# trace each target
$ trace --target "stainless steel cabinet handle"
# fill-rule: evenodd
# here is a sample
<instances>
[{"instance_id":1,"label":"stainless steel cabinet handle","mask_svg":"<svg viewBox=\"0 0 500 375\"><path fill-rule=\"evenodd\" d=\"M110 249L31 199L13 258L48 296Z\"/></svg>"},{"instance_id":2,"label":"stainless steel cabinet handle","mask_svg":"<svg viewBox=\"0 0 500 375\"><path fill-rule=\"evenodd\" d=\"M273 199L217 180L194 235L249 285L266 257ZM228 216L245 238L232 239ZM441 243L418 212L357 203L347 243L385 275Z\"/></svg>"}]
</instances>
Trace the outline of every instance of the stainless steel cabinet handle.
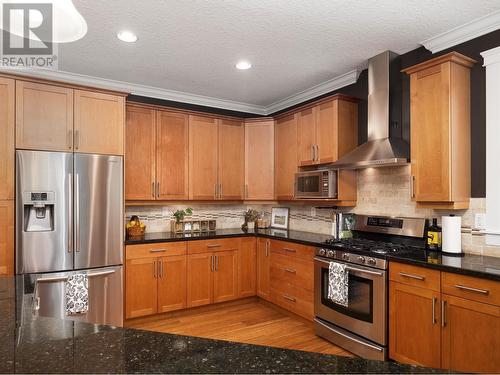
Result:
<instances>
[{"instance_id":1,"label":"stainless steel cabinet handle","mask_svg":"<svg viewBox=\"0 0 500 375\"><path fill-rule=\"evenodd\" d=\"M269 250L270 244L269 240L266 240L266 246L265 250L266 248L265 254L267 258L269 255Z\"/></svg>"},{"instance_id":2,"label":"stainless steel cabinet handle","mask_svg":"<svg viewBox=\"0 0 500 375\"><path fill-rule=\"evenodd\" d=\"M71 253L73 250L73 187L72 189L73 184L72 180L74 176L70 173L71 174L68 174L68 213L69 218L68 221L68 253Z\"/></svg>"},{"instance_id":3,"label":"stainless steel cabinet handle","mask_svg":"<svg viewBox=\"0 0 500 375\"><path fill-rule=\"evenodd\" d=\"M67 145L69 150L73 149L72 148L72 142L73 144L72 135L72 130L68 130L67 135Z\"/></svg>"},{"instance_id":4,"label":"stainless steel cabinet handle","mask_svg":"<svg viewBox=\"0 0 500 375\"><path fill-rule=\"evenodd\" d=\"M77 151L79 149L80 143L80 132L79 130L75 130L74 135L74 147Z\"/></svg>"},{"instance_id":5,"label":"stainless steel cabinet handle","mask_svg":"<svg viewBox=\"0 0 500 375\"><path fill-rule=\"evenodd\" d=\"M416 275L408 274L403 272L399 272L399 275L404 277L413 279L422 281L426 278L425 277Z\"/></svg>"},{"instance_id":6,"label":"stainless steel cabinet handle","mask_svg":"<svg viewBox=\"0 0 500 375\"><path fill-rule=\"evenodd\" d=\"M160 182L158 182L156 183L157 187L156 194L157 194L157 198L160 198Z\"/></svg>"},{"instance_id":7,"label":"stainless steel cabinet handle","mask_svg":"<svg viewBox=\"0 0 500 375\"><path fill-rule=\"evenodd\" d=\"M248 184L245 184L245 190L244 195L245 193L245 198L248 198Z\"/></svg>"},{"instance_id":8,"label":"stainless steel cabinet handle","mask_svg":"<svg viewBox=\"0 0 500 375\"><path fill-rule=\"evenodd\" d=\"M465 286L457 284L458 285L453 285L457 288L463 290L468 291L485 295L489 295L489 290L479 289Z\"/></svg>"},{"instance_id":9,"label":"stainless steel cabinet handle","mask_svg":"<svg viewBox=\"0 0 500 375\"><path fill-rule=\"evenodd\" d=\"M156 196L155 186L155 182L153 180L152 185L152 197L155 198Z\"/></svg>"},{"instance_id":10,"label":"stainless steel cabinet handle","mask_svg":"<svg viewBox=\"0 0 500 375\"><path fill-rule=\"evenodd\" d=\"M76 252L80 252L80 212L79 191L79 176L77 173L75 176L75 228L76 234L75 243L76 241L75 250Z\"/></svg>"},{"instance_id":11,"label":"stainless steel cabinet handle","mask_svg":"<svg viewBox=\"0 0 500 375\"><path fill-rule=\"evenodd\" d=\"M215 184L214 187L214 199L217 199L218 195L217 192L218 194L218 184Z\"/></svg>"},{"instance_id":12,"label":"stainless steel cabinet handle","mask_svg":"<svg viewBox=\"0 0 500 375\"><path fill-rule=\"evenodd\" d=\"M410 179L410 192L411 198L415 198L415 176L412 175Z\"/></svg>"},{"instance_id":13,"label":"stainless steel cabinet handle","mask_svg":"<svg viewBox=\"0 0 500 375\"><path fill-rule=\"evenodd\" d=\"M316 151L315 154L316 161L319 161L319 147L316 143L315 148Z\"/></svg>"},{"instance_id":14,"label":"stainless steel cabinet handle","mask_svg":"<svg viewBox=\"0 0 500 375\"><path fill-rule=\"evenodd\" d=\"M152 249L151 248L150 253L154 253L165 252L168 250L164 248L161 249Z\"/></svg>"},{"instance_id":15,"label":"stainless steel cabinet handle","mask_svg":"<svg viewBox=\"0 0 500 375\"><path fill-rule=\"evenodd\" d=\"M290 273L296 273L296 270L295 269L287 268L283 268L284 271Z\"/></svg>"},{"instance_id":16,"label":"stainless steel cabinet handle","mask_svg":"<svg viewBox=\"0 0 500 375\"><path fill-rule=\"evenodd\" d=\"M155 261L157 260L153 261L153 275L156 280L157 276L157 261Z\"/></svg>"},{"instance_id":17,"label":"stainless steel cabinet handle","mask_svg":"<svg viewBox=\"0 0 500 375\"><path fill-rule=\"evenodd\" d=\"M163 261L161 260L159 260L159 277L162 278L163 278Z\"/></svg>"},{"instance_id":18,"label":"stainless steel cabinet handle","mask_svg":"<svg viewBox=\"0 0 500 375\"><path fill-rule=\"evenodd\" d=\"M219 198L222 198L223 194L223 185L221 182L219 190Z\"/></svg>"},{"instance_id":19,"label":"stainless steel cabinet handle","mask_svg":"<svg viewBox=\"0 0 500 375\"><path fill-rule=\"evenodd\" d=\"M446 326L445 316L446 302L447 301L443 300L441 302L441 326L444 327Z\"/></svg>"},{"instance_id":20,"label":"stainless steel cabinet handle","mask_svg":"<svg viewBox=\"0 0 500 375\"><path fill-rule=\"evenodd\" d=\"M208 243L207 248L217 248L223 246L220 244L209 244Z\"/></svg>"},{"instance_id":21,"label":"stainless steel cabinet handle","mask_svg":"<svg viewBox=\"0 0 500 375\"><path fill-rule=\"evenodd\" d=\"M216 254L215 259L215 271L218 271L218 257Z\"/></svg>"},{"instance_id":22,"label":"stainless steel cabinet handle","mask_svg":"<svg viewBox=\"0 0 500 375\"><path fill-rule=\"evenodd\" d=\"M315 161L315 150L314 145L311 145L311 160L314 161Z\"/></svg>"},{"instance_id":23,"label":"stainless steel cabinet handle","mask_svg":"<svg viewBox=\"0 0 500 375\"><path fill-rule=\"evenodd\" d=\"M296 302L296 298L288 296L289 295L284 294L283 297L283 298L292 302Z\"/></svg>"},{"instance_id":24,"label":"stainless steel cabinet handle","mask_svg":"<svg viewBox=\"0 0 500 375\"><path fill-rule=\"evenodd\" d=\"M435 310L437 299L438 298L434 297L432 299L432 324L434 325L436 322L435 314Z\"/></svg>"},{"instance_id":25,"label":"stainless steel cabinet handle","mask_svg":"<svg viewBox=\"0 0 500 375\"><path fill-rule=\"evenodd\" d=\"M287 248L283 248L283 250L287 251L285 252L290 252L294 253L297 251L295 249Z\"/></svg>"},{"instance_id":26,"label":"stainless steel cabinet handle","mask_svg":"<svg viewBox=\"0 0 500 375\"><path fill-rule=\"evenodd\" d=\"M213 254L210 258L211 264L211 270L213 273L214 269L214 257Z\"/></svg>"}]
</instances>

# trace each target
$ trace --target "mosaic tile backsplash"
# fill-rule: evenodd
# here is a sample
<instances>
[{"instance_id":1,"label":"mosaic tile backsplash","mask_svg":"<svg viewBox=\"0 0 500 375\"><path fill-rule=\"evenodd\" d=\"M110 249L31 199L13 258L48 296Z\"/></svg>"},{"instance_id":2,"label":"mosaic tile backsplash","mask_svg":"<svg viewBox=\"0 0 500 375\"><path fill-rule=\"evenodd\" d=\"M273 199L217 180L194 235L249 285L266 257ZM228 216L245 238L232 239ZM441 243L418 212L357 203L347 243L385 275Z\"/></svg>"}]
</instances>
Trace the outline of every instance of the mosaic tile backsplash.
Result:
<instances>
[{"instance_id":1,"label":"mosaic tile backsplash","mask_svg":"<svg viewBox=\"0 0 500 375\"><path fill-rule=\"evenodd\" d=\"M500 247L489 246L485 245L484 236L480 234L472 234L475 213L485 213L485 198L472 198L469 210L456 211L452 212L444 210L418 209L415 204L410 198L409 188L410 170L408 166L386 168L371 168L358 171L358 195L357 206L353 208L343 208L339 210L346 213L375 214L393 216L421 217L428 218L437 217L440 222L440 217L452 213L462 216L462 245L464 252L481 254L500 257ZM193 208L193 219L217 219L217 228L239 228L243 222L243 214L246 209L253 208L269 216L273 207L279 205L275 204L261 205L243 204L239 205L219 204L194 204L189 206ZM327 234L331 234L331 217L332 209L315 208L307 205L290 205L290 229ZM188 206L131 206L126 208L126 216L127 220L133 215L138 215L147 227L147 232L161 232L170 231L170 222L173 212L179 209L184 209Z\"/></svg>"}]
</instances>

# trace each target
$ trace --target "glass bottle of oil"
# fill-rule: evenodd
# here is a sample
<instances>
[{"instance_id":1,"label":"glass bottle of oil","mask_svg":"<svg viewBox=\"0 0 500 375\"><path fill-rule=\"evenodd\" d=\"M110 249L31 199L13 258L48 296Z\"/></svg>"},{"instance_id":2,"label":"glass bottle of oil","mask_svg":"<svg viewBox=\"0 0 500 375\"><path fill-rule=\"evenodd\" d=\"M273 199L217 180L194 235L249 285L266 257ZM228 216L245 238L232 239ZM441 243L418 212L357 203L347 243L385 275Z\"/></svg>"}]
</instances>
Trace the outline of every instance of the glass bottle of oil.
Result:
<instances>
[{"instance_id":1,"label":"glass bottle of oil","mask_svg":"<svg viewBox=\"0 0 500 375\"><path fill-rule=\"evenodd\" d=\"M440 226L439 226L437 222L437 218L433 218L432 223L432 225L427 228L427 235L426 248L429 250L436 251L440 251L442 246L442 230Z\"/></svg>"}]
</instances>

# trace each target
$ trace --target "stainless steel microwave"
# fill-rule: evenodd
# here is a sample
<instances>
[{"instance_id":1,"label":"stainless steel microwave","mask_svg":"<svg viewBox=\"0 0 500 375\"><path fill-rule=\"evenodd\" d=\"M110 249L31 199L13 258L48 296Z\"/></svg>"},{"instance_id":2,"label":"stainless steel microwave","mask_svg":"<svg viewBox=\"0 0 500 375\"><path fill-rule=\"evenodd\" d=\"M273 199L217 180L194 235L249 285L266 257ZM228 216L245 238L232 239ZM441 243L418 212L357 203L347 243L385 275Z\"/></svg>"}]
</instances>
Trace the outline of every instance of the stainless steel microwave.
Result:
<instances>
[{"instance_id":1,"label":"stainless steel microwave","mask_svg":"<svg viewBox=\"0 0 500 375\"><path fill-rule=\"evenodd\" d=\"M294 197L300 199L336 199L338 196L338 170L320 170L299 172L295 174L295 188Z\"/></svg>"}]
</instances>

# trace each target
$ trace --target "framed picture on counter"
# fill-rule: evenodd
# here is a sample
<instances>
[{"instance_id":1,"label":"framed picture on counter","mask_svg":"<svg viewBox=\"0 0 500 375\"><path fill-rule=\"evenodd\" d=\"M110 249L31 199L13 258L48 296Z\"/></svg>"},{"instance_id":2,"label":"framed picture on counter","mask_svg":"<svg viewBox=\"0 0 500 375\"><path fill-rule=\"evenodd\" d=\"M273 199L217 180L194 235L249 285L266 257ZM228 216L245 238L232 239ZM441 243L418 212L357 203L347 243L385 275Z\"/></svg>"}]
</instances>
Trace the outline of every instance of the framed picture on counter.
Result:
<instances>
[{"instance_id":1,"label":"framed picture on counter","mask_svg":"<svg viewBox=\"0 0 500 375\"><path fill-rule=\"evenodd\" d=\"M289 230L288 229L289 225L289 208L277 207L273 207L272 209L271 222L271 226L272 228Z\"/></svg>"}]
</instances>

